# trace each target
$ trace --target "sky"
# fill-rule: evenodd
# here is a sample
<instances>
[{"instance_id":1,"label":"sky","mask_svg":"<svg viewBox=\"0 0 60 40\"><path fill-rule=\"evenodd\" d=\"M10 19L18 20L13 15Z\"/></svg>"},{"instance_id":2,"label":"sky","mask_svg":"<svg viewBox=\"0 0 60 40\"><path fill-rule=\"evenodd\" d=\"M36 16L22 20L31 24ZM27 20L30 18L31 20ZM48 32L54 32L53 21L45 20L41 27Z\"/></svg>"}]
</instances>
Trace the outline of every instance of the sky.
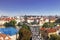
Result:
<instances>
[{"instance_id":1,"label":"sky","mask_svg":"<svg viewBox=\"0 0 60 40\"><path fill-rule=\"evenodd\" d=\"M60 15L60 0L0 0L0 15L15 16L18 15L16 16L21 15Z\"/></svg>"}]
</instances>

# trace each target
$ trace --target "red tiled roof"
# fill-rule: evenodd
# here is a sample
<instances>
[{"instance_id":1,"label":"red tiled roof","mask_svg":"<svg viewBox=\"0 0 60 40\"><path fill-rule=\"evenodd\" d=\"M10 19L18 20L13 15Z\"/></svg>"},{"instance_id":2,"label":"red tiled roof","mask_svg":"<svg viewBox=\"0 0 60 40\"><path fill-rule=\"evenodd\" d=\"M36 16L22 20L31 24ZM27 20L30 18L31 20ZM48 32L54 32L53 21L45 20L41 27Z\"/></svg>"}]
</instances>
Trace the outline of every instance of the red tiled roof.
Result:
<instances>
[{"instance_id":1,"label":"red tiled roof","mask_svg":"<svg viewBox=\"0 0 60 40\"><path fill-rule=\"evenodd\" d=\"M47 33L49 33L56 32L56 29L52 28L48 29L47 28Z\"/></svg>"},{"instance_id":2,"label":"red tiled roof","mask_svg":"<svg viewBox=\"0 0 60 40\"><path fill-rule=\"evenodd\" d=\"M9 21L14 20L14 18L0 18L0 20Z\"/></svg>"},{"instance_id":3,"label":"red tiled roof","mask_svg":"<svg viewBox=\"0 0 60 40\"><path fill-rule=\"evenodd\" d=\"M45 28L40 28L40 30L44 31L45 30L47 29Z\"/></svg>"},{"instance_id":4,"label":"red tiled roof","mask_svg":"<svg viewBox=\"0 0 60 40\"><path fill-rule=\"evenodd\" d=\"M10 40L12 39L8 36L4 34L0 34L0 40L3 40L1 39L6 40ZM7 38L9 39L6 39Z\"/></svg>"},{"instance_id":5,"label":"red tiled roof","mask_svg":"<svg viewBox=\"0 0 60 40\"><path fill-rule=\"evenodd\" d=\"M40 30L45 31L46 29L47 33L57 32L56 31L56 29L54 28L40 28Z\"/></svg>"}]
</instances>

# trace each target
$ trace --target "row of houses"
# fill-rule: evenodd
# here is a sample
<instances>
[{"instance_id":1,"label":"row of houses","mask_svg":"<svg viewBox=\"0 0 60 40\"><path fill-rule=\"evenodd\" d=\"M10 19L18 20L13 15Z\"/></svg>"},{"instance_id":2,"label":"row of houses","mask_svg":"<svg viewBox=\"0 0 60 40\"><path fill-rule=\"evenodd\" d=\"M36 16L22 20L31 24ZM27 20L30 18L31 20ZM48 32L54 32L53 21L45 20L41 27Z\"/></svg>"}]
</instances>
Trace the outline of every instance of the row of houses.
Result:
<instances>
[{"instance_id":1,"label":"row of houses","mask_svg":"<svg viewBox=\"0 0 60 40\"><path fill-rule=\"evenodd\" d=\"M18 22L16 23L21 22L27 21L25 22L29 23L36 22L37 23L41 26L46 22L50 22L48 21L53 22L55 22L56 18L54 17L45 17L47 16L43 17L38 16L40 17L36 17L30 16L26 18L25 16L16 16L14 17L0 17L0 25L2 25L6 22L8 22L12 20L16 20Z\"/></svg>"},{"instance_id":2,"label":"row of houses","mask_svg":"<svg viewBox=\"0 0 60 40\"><path fill-rule=\"evenodd\" d=\"M49 17L43 16L41 17L28 17L26 21L28 22L26 23L36 22L41 26L45 23L47 22L51 22L52 23L56 21L58 19L55 17Z\"/></svg>"},{"instance_id":3,"label":"row of houses","mask_svg":"<svg viewBox=\"0 0 60 40\"><path fill-rule=\"evenodd\" d=\"M23 22L24 20L24 18L23 17L19 18L21 17L17 18L19 17L7 17L4 16L0 17L0 25L2 25L6 22L10 22L12 20L16 20L18 24L18 22Z\"/></svg>"},{"instance_id":4,"label":"row of houses","mask_svg":"<svg viewBox=\"0 0 60 40\"><path fill-rule=\"evenodd\" d=\"M42 34L46 35L44 34L46 33L50 38L50 35L56 34L54 35L60 35L60 26L58 26L54 28L40 28L40 31L46 32Z\"/></svg>"}]
</instances>

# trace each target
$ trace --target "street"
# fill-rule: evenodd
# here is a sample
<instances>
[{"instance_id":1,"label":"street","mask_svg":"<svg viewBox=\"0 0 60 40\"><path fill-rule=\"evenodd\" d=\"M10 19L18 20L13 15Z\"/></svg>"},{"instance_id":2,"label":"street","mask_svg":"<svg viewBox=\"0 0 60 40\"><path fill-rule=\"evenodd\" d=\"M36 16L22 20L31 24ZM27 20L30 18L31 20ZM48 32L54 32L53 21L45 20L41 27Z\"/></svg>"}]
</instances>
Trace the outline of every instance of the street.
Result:
<instances>
[{"instance_id":1,"label":"street","mask_svg":"<svg viewBox=\"0 0 60 40\"><path fill-rule=\"evenodd\" d=\"M32 40L40 40L39 28L38 26L30 26L30 27L32 34Z\"/></svg>"}]
</instances>

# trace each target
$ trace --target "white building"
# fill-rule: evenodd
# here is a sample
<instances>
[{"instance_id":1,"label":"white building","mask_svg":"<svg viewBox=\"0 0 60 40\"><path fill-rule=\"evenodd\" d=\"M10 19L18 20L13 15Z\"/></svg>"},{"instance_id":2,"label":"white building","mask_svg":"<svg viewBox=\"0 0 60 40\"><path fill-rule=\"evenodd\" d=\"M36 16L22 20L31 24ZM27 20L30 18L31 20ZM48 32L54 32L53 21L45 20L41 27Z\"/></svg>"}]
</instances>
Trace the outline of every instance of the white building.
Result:
<instances>
[{"instance_id":1,"label":"white building","mask_svg":"<svg viewBox=\"0 0 60 40\"><path fill-rule=\"evenodd\" d=\"M34 19L27 19L27 23L35 22L34 21Z\"/></svg>"},{"instance_id":2,"label":"white building","mask_svg":"<svg viewBox=\"0 0 60 40\"><path fill-rule=\"evenodd\" d=\"M0 20L0 25L2 25L7 22L9 21Z\"/></svg>"}]
</instances>

